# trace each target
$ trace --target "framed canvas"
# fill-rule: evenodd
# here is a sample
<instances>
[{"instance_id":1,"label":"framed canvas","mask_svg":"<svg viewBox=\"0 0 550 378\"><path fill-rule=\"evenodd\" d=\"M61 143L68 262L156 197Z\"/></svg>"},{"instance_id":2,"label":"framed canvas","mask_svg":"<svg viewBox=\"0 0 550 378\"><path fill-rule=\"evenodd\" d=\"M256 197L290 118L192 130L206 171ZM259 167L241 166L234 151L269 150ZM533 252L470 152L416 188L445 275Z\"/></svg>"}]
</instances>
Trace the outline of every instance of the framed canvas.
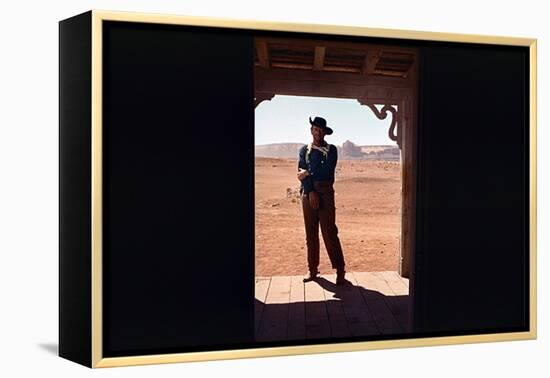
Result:
<instances>
[{"instance_id":1,"label":"framed canvas","mask_svg":"<svg viewBox=\"0 0 550 378\"><path fill-rule=\"evenodd\" d=\"M536 39L380 29L357 27L102 11L94 10L59 22L59 201L59 356L91 368L147 364L528 339L536 339Z\"/></svg>"}]
</instances>

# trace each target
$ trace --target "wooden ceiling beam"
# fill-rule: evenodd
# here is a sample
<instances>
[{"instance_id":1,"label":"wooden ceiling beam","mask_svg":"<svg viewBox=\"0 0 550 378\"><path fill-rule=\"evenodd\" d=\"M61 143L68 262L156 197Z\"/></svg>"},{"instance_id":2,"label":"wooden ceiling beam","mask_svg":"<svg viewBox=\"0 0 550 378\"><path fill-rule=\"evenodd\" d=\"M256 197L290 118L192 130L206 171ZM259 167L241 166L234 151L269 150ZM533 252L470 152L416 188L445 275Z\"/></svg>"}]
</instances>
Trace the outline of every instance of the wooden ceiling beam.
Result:
<instances>
[{"instance_id":1,"label":"wooden ceiling beam","mask_svg":"<svg viewBox=\"0 0 550 378\"><path fill-rule=\"evenodd\" d=\"M391 76L363 75L359 73L340 72L318 71L308 70L304 67L301 69L296 69L274 68L268 69L257 67L255 69L255 81L259 82L275 80L300 81L329 82L336 83L362 85L385 85L393 87L411 87L413 84L410 78L396 77Z\"/></svg>"},{"instance_id":2,"label":"wooden ceiling beam","mask_svg":"<svg viewBox=\"0 0 550 378\"><path fill-rule=\"evenodd\" d=\"M255 86L256 93L274 93L278 95L306 96L351 99L361 99L368 98L370 102L375 100L379 103L397 103L409 92L410 88L391 88L394 90L389 91L387 86L372 85L368 86L360 85L324 82L276 80L274 81L267 81L257 82Z\"/></svg>"},{"instance_id":3,"label":"wooden ceiling beam","mask_svg":"<svg viewBox=\"0 0 550 378\"><path fill-rule=\"evenodd\" d=\"M267 42L265 41L260 40L256 39L255 44L260 67L269 68L269 54Z\"/></svg>"},{"instance_id":4,"label":"wooden ceiling beam","mask_svg":"<svg viewBox=\"0 0 550 378\"><path fill-rule=\"evenodd\" d=\"M275 62L277 63L272 63L272 68L276 68L295 69L306 70L310 70L314 67L310 64L289 63L279 62Z\"/></svg>"},{"instance_id":5,"label":"wooden ceiling beam","mask_svg":"<svg viewBox=\"0 0 550 378\"><path fill-rule=\"evenodd\" d=\"M363 74L366 75L371 75L375 73L375 68L380 58L381 54L381 50L377 49L370 49L367 53L364 64L363 69Z\"/></svg>"},{"instance_id":6,"label":"wooden ceiling beam","mask_svg":"<svg viewBox=\"0 0 550 378\"><path fill-rule=\"evenodd\" d=\"M329 49L331 48L342 49L348 49L365 52L365 54L374 49L382 50L386 52L406 53L416 55L417 49L414 48L397 46L366 43L352 42L332 40L318 39L286 38L270 37L255 37L255 41L275 44L292 46L292 45L308 47L314 48L318 46L322 46Z\"/></svg>"},{"instance_id":7,"label":"wooden ceiling beam","mask_svg":"<svg viewBox=\"0 0 550 378\"><path fill-rule=\"evenodd\" d=\"M323 69L324 62L325 58L326 47L324 46L316 46L315 45L313 70L320 71L324 70Z\"/></svg>"},{"instance_id":8,"label":"wooden ceiling beam","mask_svg":"<svg viewBox=\"0 0 550 378\"><path fill-rule=\"evenodd\" d=\"M408 71L405 72L401 71L382 70L375 70L374 72L375 74L386 75L394 77L399 77L406 78L408 73Z\"/></svg>"}]
</instances>

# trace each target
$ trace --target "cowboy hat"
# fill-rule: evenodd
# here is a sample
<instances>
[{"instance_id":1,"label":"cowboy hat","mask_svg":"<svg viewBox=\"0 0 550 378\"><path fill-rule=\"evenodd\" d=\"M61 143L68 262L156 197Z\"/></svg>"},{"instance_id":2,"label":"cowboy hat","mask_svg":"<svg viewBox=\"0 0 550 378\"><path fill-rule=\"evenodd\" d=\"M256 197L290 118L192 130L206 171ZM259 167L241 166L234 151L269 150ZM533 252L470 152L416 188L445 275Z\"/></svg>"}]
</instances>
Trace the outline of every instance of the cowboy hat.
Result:
<instances>
[{"instance_id":1,"label":"cowboy hat","mask_svg":"<svg viewBox=\"0 0 550 378\"><path fill-rule=\"evenodd\" d=\"M316 126L322 128L325 132L326 135L330 135L334 132L333 131L330 127L327 127L325 118L320 117L316 117L312 120L311 121L311 117L309 117L309 121L312 126Z\"/></svg>"}]
</instances>

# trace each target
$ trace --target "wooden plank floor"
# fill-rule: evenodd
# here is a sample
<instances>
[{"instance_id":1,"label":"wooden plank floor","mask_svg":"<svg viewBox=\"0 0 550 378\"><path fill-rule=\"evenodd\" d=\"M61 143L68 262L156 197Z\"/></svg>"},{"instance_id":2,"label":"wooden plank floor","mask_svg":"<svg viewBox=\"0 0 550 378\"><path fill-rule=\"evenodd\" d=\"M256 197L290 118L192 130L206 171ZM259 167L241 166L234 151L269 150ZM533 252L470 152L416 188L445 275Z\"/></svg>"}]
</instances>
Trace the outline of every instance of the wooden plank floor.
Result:
<instances>
[{"instance_id":1,"label":"wooden plank floor","mask_svg":"<svg viewBox=\"0 0 550 378\"><path fill-rule=\"evenodd\" d=\"M384 334L396 334L409 332L409 310L408 279L401 277L396 271L385 271L381 272L346 272L348 283L342 286L335 286L335 274L321 275L317 280L305 283L302 282L303 276L288 276L256 277L255 294L256 292L255 313L256 341L264 341L358 336Z\"/></svg>"}]
</instances>

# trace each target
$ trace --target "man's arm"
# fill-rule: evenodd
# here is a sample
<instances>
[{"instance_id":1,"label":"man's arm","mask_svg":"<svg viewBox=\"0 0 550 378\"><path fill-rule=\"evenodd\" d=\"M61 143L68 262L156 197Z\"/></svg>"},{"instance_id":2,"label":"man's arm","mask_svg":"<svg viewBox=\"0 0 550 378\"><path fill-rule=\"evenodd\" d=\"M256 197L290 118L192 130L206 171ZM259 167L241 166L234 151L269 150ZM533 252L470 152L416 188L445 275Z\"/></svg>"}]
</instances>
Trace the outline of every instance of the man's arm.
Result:
<instances>
[{"instance_id":1,"label":"man's arm","mask_svg":"<svg viewBox=\"0 0 550 378\"><path fill-rule=\"evenodd\" d=\"M338 156L337 147L334 145L330 145L330 147L327 162L328 165L331 173L334 174L337 163Z\"/></svg>"},{"instance_id":2,"label":"man's arm","mask_svg":"<svg viewBox=\"0 0 550 378\"><path fill-rule=\"evenodd\" d=\"M313 189L313 183L309 174L305 177L301 179L304 189L304 193L308 193L312 191ZM298 170L303 169L307 171L308 169L305 159L305 148L301 148L299 152L299 155Z\"/></svg>"}]
</instances>

